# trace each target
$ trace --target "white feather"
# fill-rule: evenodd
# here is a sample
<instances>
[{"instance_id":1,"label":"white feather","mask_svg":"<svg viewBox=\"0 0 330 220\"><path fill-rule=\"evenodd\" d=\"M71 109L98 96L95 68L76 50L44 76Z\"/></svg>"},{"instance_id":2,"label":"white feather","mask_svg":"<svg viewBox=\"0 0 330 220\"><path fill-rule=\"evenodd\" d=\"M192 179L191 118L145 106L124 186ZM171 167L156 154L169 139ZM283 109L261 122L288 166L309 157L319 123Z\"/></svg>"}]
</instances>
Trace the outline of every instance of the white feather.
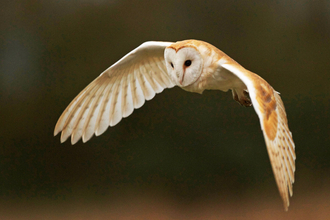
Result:
<instances>
[{"instance_id":1,"label":"white feather","mask_svg":"<svg viewBox=\"0 0 330 220\"><path fill-rule=\"evenodd\" d=\"M90 139L93 135L95 130L96 122L100 109L102 105L102 101L104 100L106 92L108 87L107 86L110 80L105 80L100 89L100 92L95 99L93 105L92 103L93 106L90 111L84 126L84 130L83 132L82 139L84 143Z\"/></svg>"},{"instance_id":2,"label":"white feather","mask_svg":"<svg viewBox=\"0 0 330 220\"><path fill-rule=\"evenodd\" d=\"M221 51L206 42L190 40L173 43L167 42L146 42L130 52L102 73L79 94L67 107L59 119L55 127L54 136L61 132L61 143L71 136L71 141L73 145L82 137L83 142L87 141L94 135L99 135L106 131L109 126L113 126L120 122L122 118L131 115L135 108L139 108L148 100L152 99L156 93L160 93L166 88L170 88L177 84L187 91L201 93L206 89L216 89L225 91L232 89L235 98L248 107L249 103L243 92L247 90L254 108L259 118L272 167L280 194L284 202L285 210L289 205L289 195L292 195L292 185L294 181L295 163L295 147L291 133L288 128L286 115L282 100L276 91L265 81L255 74L245 69ZM186 60L191 62L186 64Z\"/></svg>"},{"instance_id":3,"label":"white feather","mask_svg":"<svg viewBox=\"0 0 330 220\"><path fill-rule=\"evenodd\" d=\"M133 77L132 74L129 74L127 80L127 87L123 93L123 102L124 104L122 108L123 109L123 113L122 115L124 118L129 116L133 112L134 108L132 95L131 86L131 78Z\"/></svg>"},{"instance_id":4,"label":"white feather","mask_svg":"<svg viewBox=\"0 0 330 220\"><path fill-rule=\"evenodd\" d=\"M135 70L134 73L134 78L131 80L134 80L132 90L133 91L132 93L134 97L133 102L134 100L134 108L138 109L139 108L145 103L145 97L144 97L142 89L138 79L139 74L138 70Z\"/></svg>"},{"instance_id":5,"label":"white feather","mask_svg":"<svg viewBox=\"0 0 330 220\"><path fill-rule=\"evenodd\" d=\"M83 142L88 141L94 134L98 136L107 130L108 126L113 126L120 122L121 118L129 116L133 112L134 108L139 108L148 100L152 99L156 93L162 92L164 88L169 88L175 85L169 80L164 63L164 51L166 47L172 44L171 42L151 42L144 43L126 55L102 73L79 94L70 104L59 119L54 130L54 136L62 131L61 138L61 143L71 136L72 144L75 144L82 136ZM152 60L158 60L154 64Z\"/></svg>"}]
</instances>

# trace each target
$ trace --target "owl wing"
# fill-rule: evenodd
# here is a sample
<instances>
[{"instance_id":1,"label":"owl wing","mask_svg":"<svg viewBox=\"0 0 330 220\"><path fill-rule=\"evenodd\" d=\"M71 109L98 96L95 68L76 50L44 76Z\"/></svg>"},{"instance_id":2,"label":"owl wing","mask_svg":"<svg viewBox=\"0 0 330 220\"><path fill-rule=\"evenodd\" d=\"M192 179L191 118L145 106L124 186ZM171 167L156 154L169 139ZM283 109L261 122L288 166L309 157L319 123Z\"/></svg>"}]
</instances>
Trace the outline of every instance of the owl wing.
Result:
<instances>
[{"instance_id":1,"label":"owl wing","mask_svg":"<svg viewBox=\"0 0 330 220\"><path fill-rule=\"evenodd\" d=\"M162 92L164 88L170 88L174 86L167 73L164 58L164 51L166 47L172 44L171 42L146 42L141 45L129 53L102 73L83 90L76 97L65 110L60 117L55 127L54 134L55 135L62 131L61 138L61 142L65 142L71 134L71 141L73 145L82 137L83 142L87 141L94 135L101 135L109 126L113 126L120 122L121 119L130 115L134 109L140 108L145 102L145 100L150 100L158 93Z\"/></svg>"},{"instance_id":2,"label":"owl wing","mask_svg":"<svg viewBox=\"0 0 330 220\"><path fill-rule=\"evenodd\" d=\"M284 106L282 101L279 95L267 82L257 75L247 70L228 57L221 60L219 65L228 70L238 77L247 87L254 108L259 118L271 164L275 178L279 191L284 203L285 210L287 210L289 205L289 193L292 197L292 184L294 183L295 161L296 157L295 152L295 147L291 133L288 127L288 123Z\"/></svg>"}]
</instances>

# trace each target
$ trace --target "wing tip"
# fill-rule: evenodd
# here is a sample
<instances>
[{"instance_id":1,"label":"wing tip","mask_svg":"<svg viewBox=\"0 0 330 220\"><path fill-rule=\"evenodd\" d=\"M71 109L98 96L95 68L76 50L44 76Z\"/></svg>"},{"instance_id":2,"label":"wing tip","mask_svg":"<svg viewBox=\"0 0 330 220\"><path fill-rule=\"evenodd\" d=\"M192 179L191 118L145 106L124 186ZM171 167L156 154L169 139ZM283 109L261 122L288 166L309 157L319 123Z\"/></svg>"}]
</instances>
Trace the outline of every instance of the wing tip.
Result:
<instances>
[{"instance_id":1,"label":"wing tip","mask_svg":"<svg viewBox=\"0 0 330 220\"><path fill-rule=\"evenodd\" d=\"M66 140L67 139L63 139L61 138L60 140L61 144L65 142Z\"/></svg>"},{"instance_id":2,"label":"wing tip","mask_svg":"<svg viewBox=\"0 0 330 220\"><path fill-rule=\"evenodd\" d=\"M112 118L110 122L110 126L112 127L118 124L122 119L123 118L122 115L119 115L119 117Z\"/></svg>"},{"instance_id":3,"label":"wing tip","mask_svg":"<svg viewBox=\"0 0 330 220\"><path fill-rule=\"evenodd\" d=\"M109 127L110 126L106 126L103 128L98 127L95 132L95 136L99 136L103 134Z\"/></svg>"},{"instance_id":4,"label":"wing tip","mask_svg":"<svg viewBox=\"0 0 330 220\"><path fill-rule=\"evenodd\" d=\"M92 134L90 137L87 137L83 136L77 137L76 136L72 134L71 137L71 145L73 145L77 144L81 139L83 143L85 143L90 140L93 136ZM67 137L63 136L63 137L61 136L60 140L61 144L67 141L67 140L70 136L70 135ZM97 134L96 136L98 136Z\"/></svg>"},{"instance_id":5,"label":"wing tip","mask_svg":"<svg viewBox=\"0 0 330 220\"><path fill-rule=\"evenodd\" d=\"M82 138L82 142L85 143L91 139L92 137L93 136L89 137L84 137L84 135Z\"/></svg>"},{"instance_id":6,"label":"wing tip","mask_svg":"<svg viewBox=\"0 0 330 220\"><path fill-rule=\"evenodd\" d=\"M60 128L59 124L59 120L56 124L54 129L54 133L53 133L55 137L60 131L61 133L62 129L63 128Z\"/></svg>"},{"instance_id":7,"label":"wing tip","mask_svg":"<svg viewBox=\"0 0 330 220\"><path fill-rule=\"evenodd\" d=\"M60 140L61 142L62 143L63 143L68 139L71 134L68 135L66 134L62 131Z\"/></svg>"},{"instance_id":8,"label":"wing tip","mask_svg":"<svg viewBox=\"0 0 330 220\"><path fill-rule=\"evenodd\" d=\"M58 136L56 135L61 131L58 131L55 127L53 134L54 136Z\"/></svg>"},{"instance_id":9,"label":"wing tip","mask_svg":"<svg viewBox=\"0 0 330 220\"><path fill-rule=\"evenodd\" d=\"M71 145L75 145L81 138L81 135L80 137L73 134L71 136Z\"/></svg>"},{"instance_id":10,"label":"wing tip","mask_svg":"<svg viewBox=\"0 0 330 220\"><path fill-rule=\"evenodd\" d=\"M126 111L124 111L122 117L125 118L131 115L134 111L134 107L132 107L132 108Z\"/></svg>"}]
</instances>

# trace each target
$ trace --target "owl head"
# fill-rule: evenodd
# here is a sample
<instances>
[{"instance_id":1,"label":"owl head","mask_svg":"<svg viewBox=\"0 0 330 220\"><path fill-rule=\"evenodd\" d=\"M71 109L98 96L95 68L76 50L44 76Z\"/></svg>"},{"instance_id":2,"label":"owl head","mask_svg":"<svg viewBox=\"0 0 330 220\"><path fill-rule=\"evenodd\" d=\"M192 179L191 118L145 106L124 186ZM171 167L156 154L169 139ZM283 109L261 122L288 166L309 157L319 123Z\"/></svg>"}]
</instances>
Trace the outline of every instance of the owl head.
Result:
<instances>
[{"instance_id":1,"label":"owl head","mask_svg":"<svg viewBox=\"0 0 330 220\"><path fill-rule=\"evenodd\" d=\"M203 60L202 56L196 47L193 45L188 44L183 41L182 42L178 42L171 45L166 48L164 54L167 71L173 82L180 87L185 87L190 85L194 83L200 76L202 72L203 64Z\"/></svg>"}]
</instances>

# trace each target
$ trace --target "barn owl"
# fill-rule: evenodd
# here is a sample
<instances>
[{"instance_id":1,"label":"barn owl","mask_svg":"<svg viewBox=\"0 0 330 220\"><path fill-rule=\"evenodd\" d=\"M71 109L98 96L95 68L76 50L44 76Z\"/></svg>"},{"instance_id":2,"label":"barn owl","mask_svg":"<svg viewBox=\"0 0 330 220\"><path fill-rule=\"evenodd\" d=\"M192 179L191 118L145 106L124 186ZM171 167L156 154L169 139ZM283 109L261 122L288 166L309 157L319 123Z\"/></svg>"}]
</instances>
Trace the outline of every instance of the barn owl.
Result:
<instances>
[{"instance_id":1,"label":"barn owl","mask_svg":"<svg viewBox=\"0 0 330 220\"><path fill-rule=\"evenodd\" d=\"M178 86L187 91L201 94L205 90L219 90L226 91L231 90L234 100L244 106L253 106L259 118L271 164L280 195L284 203L285 211L289 205L289 195L292 196L292 185L294 181L295 163L295 146L288 125L285 109L279 94L262 78L246 69L217 48L206 42L195 40L186 40L177 42L146 42L139 46L103 72L82 91L69 105L61 115L55 127L54 136L61 132L61 143L71 136L71 143L75 144L81 137L83 142L87 142L94 134L98 136L105 132L109 126L113 126L132 113L134 109L140 108L143 104L165 89Z\"/></svg>"}]
</instances>

